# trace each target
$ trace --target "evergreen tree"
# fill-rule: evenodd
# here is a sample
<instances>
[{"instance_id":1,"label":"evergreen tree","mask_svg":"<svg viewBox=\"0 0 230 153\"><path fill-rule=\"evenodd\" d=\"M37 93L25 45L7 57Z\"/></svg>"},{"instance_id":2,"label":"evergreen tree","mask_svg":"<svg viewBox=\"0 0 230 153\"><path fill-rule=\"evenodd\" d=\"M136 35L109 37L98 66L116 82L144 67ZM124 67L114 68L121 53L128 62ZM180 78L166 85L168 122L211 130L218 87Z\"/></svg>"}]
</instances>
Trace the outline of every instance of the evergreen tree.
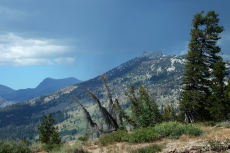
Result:
<instances>
[{"instance_id":1,"label":"evergreen tree","mask_svg":"<svg viewBox=\"0 0 230 153\"><path fill-rule=\"evenodd\" d=\"M175 121L176 119L176 113L173 107L174 106L168 105L164 107L163 116L163 120L166 121Z\"/></svg>"},{"instance_id":2,"label":"evergreen tree","mask_svg":"<svg viewBox=\"0 0 230 153\"><path fill-rule=\"evenodd\" d=\"M162 121L162 116L156 104L155 99L144 86L140 86L137 93L135 86L130 86L130 90L129 94L127 91L126 95L127 95L129 100L131 103L130 110L131 108L131 117L125 115L126 120L136 128L141 127L153 126L157 123L163 122Z\"/></svg>"},{"instance_id":3,"label":"evergreen tree","mask_svg":"<svg viewBox=\"0 0 230 153\"><path fill-rule=\"evenodd\" d=\"M39 136L39 141L46 144L59 144L61 143L61 139L59 135L58 128L59 127L53 127L53 125L55 122L55 120L53 119L51 114L47 115L49 116L45 115L44 114L43 119L39 127L38 126Z\"/></svg>"},{"instance_id":4,"label":"evergreen tree","mask_svg":"<svg viewBox=\"0 0 230 153\"><path fill-rule=\"evenodd\" d=\"M230 100L230 79L229 77L227 86L226 88L227 96Z\"/></svg>"},{"instance_id":5,"label":"evergreen tree","mask_svg":"<svg viewBox=\"0 0 230 153\"><path fill-rule=\"evenodd\" d=\"M189 45L189 49L187 57L187 61L185 66L185 70L183 82L183 90L181 94L180 105L180 109L181 113L185 115L185 119L189 122L194 122L195 119L200 120L208 120L212 119L210 109L213 105L213 103L209 101L211 95L214 89L213 88L211 77L215 77L215 71L217 70L217 66L216 66L218 62L221 58L217 55L220 51L220 47L216 45L217 41L221 38L217 35L223 31L223 27L218 25L219 22L218 15L213 11L208 12L206 16L203 16L203 11L195 15L192 22L193 28L191 31L191 39ZM225 71L225 67L221 70Z\"/></svg>"},{"instance_id":6,"label":"evergreen tree","mask_svg":"<svg viewBox=\"0 0 230 153\"><path fill-rule=\"evenodd\" d=\"M224 79L227 74L225 70L225 61L224 63L221 57L214 66L213 69L213 75L211 89L212 87L212 94L209 98L210 102L209 102L211 105L209 109L210 113L211 113L212 119L217 120L222 120L227 118L227 115L230 109L229 105L230 106L228 99L227 101L227 95L226 86L224 83Z\"/></svg>"}]
</instances>

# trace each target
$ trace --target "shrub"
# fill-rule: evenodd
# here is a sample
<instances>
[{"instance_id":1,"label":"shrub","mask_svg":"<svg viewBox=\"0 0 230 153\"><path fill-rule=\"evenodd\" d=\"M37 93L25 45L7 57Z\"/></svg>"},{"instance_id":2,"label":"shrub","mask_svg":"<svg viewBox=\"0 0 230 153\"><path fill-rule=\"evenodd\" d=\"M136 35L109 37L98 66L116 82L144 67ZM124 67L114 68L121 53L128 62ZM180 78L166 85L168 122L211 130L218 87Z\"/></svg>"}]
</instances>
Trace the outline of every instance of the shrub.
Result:
<instances>
[{"instance_id":1,"label":"shrub","mask_svg":"<svg viewBox=\"0 0 230 153\"><path fill-rule=\"evenodd\" d=\"M86 142L85 141L89 140L89 134L87 133L83 136L78 138L78 140L82 141Z\"/></svg>"},{"instance_id":2,"label":"shrub","mask_svg":"<svg viewBox=\"0 0 230 153\"><path fill-rule=\"evenodd\" d=\"M191 124L182 124L178 122L164 122L166 123L159 124L155 126L155 130L162 135L161 136L161 137L176 138L177 138L184 134L190 136L198 136L202 134L203 132L200 128L195 125Z\"/></svg>"},{"instance_id":3,"label":"shrub","mask_svg":"<svg viewBox=\"0 0 230 153\"><path fill-rule=\"evenodd\" d=\"M34 153L34 151L30 149L31 148L27 145L29 144L27 144L22 141L16 142L12 141L8 142L0 141L0 153Z\"/></svg>"},{"instance_id":4,"label":"shrub","mask_svg":"<svg viewBox=\"0 0 230 153\"><path fill-rule=\"evenodd\" d=\"M43 150L47 152L53 151L57 152L56 151L60 150L60 149L62 145L63 144L45 144L43 145L42 146Z\"/></svg>"},{"instance_id":5,"label":"shrub","mask_svg":"<svg viewBox=\"0 0 230 153\"><path fill-rule=\"evenodd\" d=\"M126 131L122 130L118 130L118 131L112 133L112 134L101 136L99 140L99 144L102 145L107 145L115 142L119 142L124 141L124 138L126 138L128 134Z\"/></svg>"},{"instance_id":6,"label":"shrub","mask_svg":"<svg viewBox=\"0 0 230 153\"><path fill-rule=\"evenodd\" d=\"M188 124L184 126L185 128L185 134L191 137L196 136L198 136L202 134L203 132L199 127L193 124Z\"/></svg>"},{"instance_id":7,"label":"shrub","mask_svg":"<svg viewBox=\"0 0 230 153\"><path fill-rule=\"evenodd\" d=\"M164 147L164 145L154 144L150 146L145 148L141 148L133 151L130 153L155 153L161 151Z\"/></svg>"},{"instance_id":8,"label":"shrub","mask_svg":"<svg viewBox=\"0 0 230 153\"><path fill-rule=\"evenodd\" d=\"M125 138L126 140L127 141L131 143L146 142L154 141L155 140L159 139L161 135L155 131L157 130L154 129L154 127L147 127L149 128L144 128L136 130L131 134L127 135L129 136Z\"/></svg>"},{"instance_id":9,"label":"shrub","mask_svg":"<svg viewBox=\"0 0 230 153\"><path fill-rule=\"evenodd\" d=\"M206 121L208 122L203 122L203 125L206 126L214 126L218 123L214 121Z\"/></svg>"},{"instance_id":10,"label":"shrub","mask_svg":"<svg viewBox=\"0 0 230 153\"><path fill-rule=\"evenodd\" d=\"M203 132L198 126L191 124L182 124L178 122L167 122L159 124L158 124L154 127L141 128L136 130L135 130L131 133L130 134L125 131L118 131L113 133L109 135L105 135L99 138L99 144L104 145L110 144L115 142L119 142L123 141L133 143L147 142L151 142L157 140L161 138L177 138L184 134L185 135L187 135L191 137L194 136L198 136L202 134Z\"/></svg>"}]
</instances>

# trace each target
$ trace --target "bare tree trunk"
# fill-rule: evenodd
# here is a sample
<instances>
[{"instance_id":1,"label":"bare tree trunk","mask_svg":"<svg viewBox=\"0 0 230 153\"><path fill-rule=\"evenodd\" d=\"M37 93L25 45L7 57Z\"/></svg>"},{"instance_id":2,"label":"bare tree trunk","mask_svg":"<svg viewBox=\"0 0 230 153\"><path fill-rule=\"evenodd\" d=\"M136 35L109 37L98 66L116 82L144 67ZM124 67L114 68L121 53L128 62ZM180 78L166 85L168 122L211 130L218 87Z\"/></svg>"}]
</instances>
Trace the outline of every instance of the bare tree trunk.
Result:
<instances>
[{"instance_id":1,"label":"bare tree trunk","mask_svg":"<svg viewBox=\"0 0 230 153\"><path fill-rule=\"evenodd\" d=\"M109 131L112 131L117 130L117 129L119 126L117 123L116 119L108 112L106 108L102 106L100 101L94 93L88 89L86 89L86 90L97 103L99 107L100 111L102 114L103 118L109 129Z\"/></svg>"}]
</instances>

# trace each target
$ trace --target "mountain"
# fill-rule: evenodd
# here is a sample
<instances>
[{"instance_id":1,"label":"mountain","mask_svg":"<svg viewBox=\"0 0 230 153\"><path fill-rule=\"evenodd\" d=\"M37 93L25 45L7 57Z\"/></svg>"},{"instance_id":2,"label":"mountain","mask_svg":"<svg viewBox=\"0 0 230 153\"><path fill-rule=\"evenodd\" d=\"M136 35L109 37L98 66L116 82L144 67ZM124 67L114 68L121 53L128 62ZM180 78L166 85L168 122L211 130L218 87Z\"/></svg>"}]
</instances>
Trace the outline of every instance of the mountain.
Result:
<instances>
[{"instance_id":1,"label":"mountain","mask_svg":"<svg viewBox=\"0 0 230 153\"><path fill-rule=\"evenodd\" d=\"M43 114L51 113L58 124L62 138L66 141L72 140L77 135L84 132L85 128L85 123L82 112L77 104L73 101L73 96L77 97L86 107L95 120L97 117L97 108L90 96L86 93L85 89L88 88L94 92L103 103L107 102L106 92L99 75L98 77L76 84L65 87L48 95L34 98L27 101L12 105L0 110L0 139L18 138L23 139L27 138L29 139L33 138L36 134L38 126ZM130 60L111 70L105 73L108 78L108 85L111 91L113 97L118 99L123 108L127 108L129 104L124 92L128 91L130 85L138 86L144 84L155 96L160 109L162 105L170 104L177 107L182 84L181 83L183 77L185 61L186 61L186 55L173 55L165 56L159 51L156 52L146 53L140 56ZM226 60L226 66L228 74L230 74L230 62Z\"/></svg>"},{"instance_id":2,"label":"mountain","mask_svg":"<svg viewBox=\"0 0 230 153\"><path fill-rule=\"evenodd\" d=\"M70 85L75 84L80 82L81 81L77 79L72 77L70 78L60 79L56 79L48 78L44 79L36 88L30 88L26 89L14 90L5 86L1 85L0 86L0 97L4 99L6 101L17 102L21 101L25 101L32 98L44 95L49 94L55 91Z\"/></svg>"}]
</instances>

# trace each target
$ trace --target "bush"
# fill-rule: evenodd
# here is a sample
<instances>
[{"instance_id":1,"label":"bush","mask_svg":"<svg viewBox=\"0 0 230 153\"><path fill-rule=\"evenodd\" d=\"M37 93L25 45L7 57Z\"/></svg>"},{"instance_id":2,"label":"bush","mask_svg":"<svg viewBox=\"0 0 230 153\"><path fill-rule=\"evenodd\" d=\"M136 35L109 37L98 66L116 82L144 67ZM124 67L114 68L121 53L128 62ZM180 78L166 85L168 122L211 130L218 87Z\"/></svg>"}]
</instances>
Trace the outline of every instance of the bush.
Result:
<instances>
[{"instance_id":1,"label":"bush","mask_svg":"<svg viewBox=\"0 0 230 153\"><path fill-rule=\"evenodd\" d=\"M78 140L83 141L84 141L84 142L89 140L89 134L87 133L83 136L78 138Z\"/></svg>"},{"instance_id":2,"label":"bush","mask_svg":"<svg viewBox=\"0 0 230 153\"><path fill-rule=\"evenodd\" d=\"M200 129L201 128L193 124L188 124L186 125L185 126L185 134L191 137L198 136L202 134L204 132Z\"/></svg>"},{"instance_id":3,"label":"bush","mask_svg":"<svg viewBox=\"0 0 230 153\"><path fill-rule=\"evenodd\" d=\"M130 142L131 143L147 142L153 141L158 139L162 136L158 133L157 133L155 129L153 128L155 127L147 127L149 128L144 128L136 130L131 134L128 135L128 137L126 137L126 141Z\"/></svg>"},{"instance_id":4,"label":"bush","mask_svg":"<svg viewBox=\"0 0 230 153\"><path fill-rule=\"evenodd\" d=\"M214 121L206 121L208 122L203 122L203 125L206 126L214 126L218 123Z\"/></svg>"},{"instance_id":5,"label":"bush","mask_svg":"<svg viewBox=\"0 0 230 153\"><path fill-rule=\"evenodd\" d=\"M198 136L202 134L203 132L198 126L191 124L182 124L178 122L167 122L159 124L158 123L155 127L151 127L143 128L135 130L131 133L130 134L125 131L118 131L111 134L102 136L99 140L99 144L104 145L110 144L115 142L119 142L123 141L132 143L149 142L157 140L161 138L177 138L184 134L185 135L187 135L191 137L194 136Z\"/></svg>"},{"instance_id":6,"label":"bush","mask_svg":"<svg viewBox=\"0 0 230 153\"><path fill-rule=\"evenodd\" d=\"M22 141L16 142L12 141L8 142L0 141L0 153L34 153L34 151L30 149L31 148L27 145L29 144L27 144Z\"/></svg>"},{"instance_id":7,"label":"bush","mask_svg":"<svg viewBox=\"0 0 230 153\"><path fill-rule=\"evenodd\" d=\"M57 151L60 150L60 149L62 145L63 144L46 144L42 145L43 150L47 152L53 151Z\"/></svg>"},{"instance_id":8,"label":"bush","mask_svg":"<svg viewBox=\"0 0 230 153\"><path fill-rule=\"evenodd\" d=\"M165 147L163 145L155 144L154 144L150 146L145 148L141 148L133 151L130 153L155 153L160 151Z\"/></svg>"},{"instance_id":9,"label":"bush","mask_svg":"<svg viewBox=\"0 0 230 153\"><path fill-rule=\"evenodd\" d=\"M190 136L198 136L202 134L203 132L200 128L195 125L191 124L182 124L178 122L164 122L166 123L159 124L154 127L157 132L161 134L161 137L176 138L177 138L184 134Z\"/></svg>"},{"instance_id":10,"label":"bush","mask_svg":"<svg viewBox=\"0 0 230 153\"><path fill-rule=\"evenodd\" d=\"M128 135L129 134L125 131L123 130L119 130L117 131L112 133L112 134L101 136L99 140L99 144L102 145L107 145L115 142L119 142L124 141L124 140Z\"/></svg>"}]
</instances>

